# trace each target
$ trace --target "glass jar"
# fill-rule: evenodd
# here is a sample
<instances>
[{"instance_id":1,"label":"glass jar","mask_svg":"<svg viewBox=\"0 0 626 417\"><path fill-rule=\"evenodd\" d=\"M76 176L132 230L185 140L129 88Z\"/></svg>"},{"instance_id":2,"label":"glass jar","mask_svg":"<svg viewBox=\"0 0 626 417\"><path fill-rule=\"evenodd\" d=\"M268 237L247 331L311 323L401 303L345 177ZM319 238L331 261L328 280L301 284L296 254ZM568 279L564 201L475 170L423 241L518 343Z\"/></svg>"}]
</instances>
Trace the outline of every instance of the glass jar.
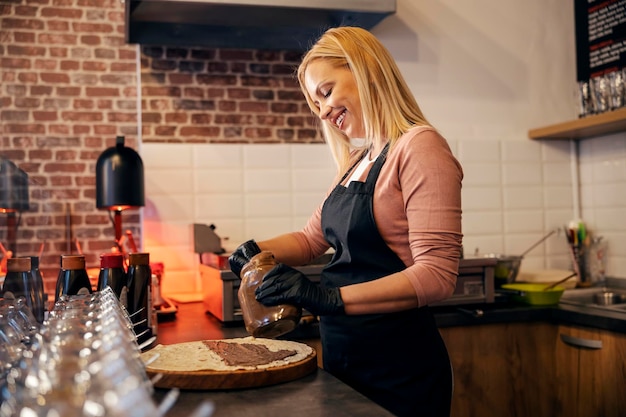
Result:
<instances>
[{"instance_id":1,"label":"glass jar","mask_svg":"<svg viewBox=\"0 0 626 417\"><path fill-rule=\"evenodd\" d=\"M255 297L255 290L261 284L264 277L277 263L272 253L268 251L263 251L256 255L242 268L241 275L242 280L238 292L238 296L246 329L253 337L275 338L292 331L299 323L302 313L302 309L293 305L283 304L275 306L266 306L257 301Z\"/></svg>"}]
</instances>

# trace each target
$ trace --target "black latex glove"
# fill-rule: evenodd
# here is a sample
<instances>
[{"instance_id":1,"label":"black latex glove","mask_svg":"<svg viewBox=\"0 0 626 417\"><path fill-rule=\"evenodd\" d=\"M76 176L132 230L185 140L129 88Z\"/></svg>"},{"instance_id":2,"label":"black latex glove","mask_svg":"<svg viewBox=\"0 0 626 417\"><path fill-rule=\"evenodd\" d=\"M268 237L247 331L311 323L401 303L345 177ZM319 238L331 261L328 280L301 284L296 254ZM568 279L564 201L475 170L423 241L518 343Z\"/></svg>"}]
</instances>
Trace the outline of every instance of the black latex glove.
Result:
<instances>
[{"instance_id":1,"label":"black latex glove","mask_svg":"<svg viewBox=\"0 0 626 417\"><path fill-rule=\"evenodd\" d=\"M344 313L344 305L339 288L333 288L325 289L310 280L301 272L284 264L279 264L266 273L261 284L255 291L256 299L263 304L270 306L281 304L290 304L302 307L306 309L314 315L335 315Z\"/></svg>"},{"instance_id":2,"label":"black latex glove","mask_svg":"<svg viewBox=\"0 0 626 417\"><path fill-rule=\"evenodd\" d=\"M240 274L242 269L249 261L253 257L261 252L261 250L258 246L254 240L249 240L238 247L235 251L228 259L231 269L236 275L236 276L240 278Z\"/></svg>"}]
</instances>

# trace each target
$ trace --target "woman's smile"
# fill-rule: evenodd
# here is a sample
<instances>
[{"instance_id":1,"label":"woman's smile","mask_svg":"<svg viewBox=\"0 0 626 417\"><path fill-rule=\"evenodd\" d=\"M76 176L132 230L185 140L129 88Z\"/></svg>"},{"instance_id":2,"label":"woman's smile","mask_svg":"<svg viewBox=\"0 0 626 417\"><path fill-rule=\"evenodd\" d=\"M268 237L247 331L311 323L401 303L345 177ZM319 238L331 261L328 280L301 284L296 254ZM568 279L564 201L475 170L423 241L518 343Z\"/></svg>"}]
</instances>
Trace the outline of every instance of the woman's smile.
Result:
<instances>
[{"instance_id":1,"label":"woman's smile","mask_svg":"<svg viewBox=\"0 0 626 417\"><path fill-rule=\"evenodd\" d=\"M350 138L361 138L365 136L365 132L359 95L356 83L352 72L344 67L336 67L323 60L318 60L310 63L305 73L305 87L318 108L320 119L325 120L344 132Z\"/></svg>"}]
</instances>

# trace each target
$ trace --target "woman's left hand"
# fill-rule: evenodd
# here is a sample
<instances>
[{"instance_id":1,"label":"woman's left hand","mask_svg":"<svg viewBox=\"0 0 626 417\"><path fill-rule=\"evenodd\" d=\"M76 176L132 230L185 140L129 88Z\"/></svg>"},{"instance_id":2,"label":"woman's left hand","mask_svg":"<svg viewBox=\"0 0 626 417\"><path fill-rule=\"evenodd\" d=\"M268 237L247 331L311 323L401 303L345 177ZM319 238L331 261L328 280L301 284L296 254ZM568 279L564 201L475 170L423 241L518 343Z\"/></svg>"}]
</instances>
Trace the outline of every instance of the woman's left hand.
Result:
<instances>
[{"instance_id":1,"label":"woman's left hand","mask_svg":"<svg viewBox=\"0 0 626 417\"><path fill-rule=\"evenodd\" d=\"M315 315L335 315L344 313L344 305L339 288L331 288L325 289L310 280L303 274L299 271L284 264L279 264L266 273L262 283L255 291L256 299L264 305L293 304L304 308Z\"/></svg>"}]
</instances>

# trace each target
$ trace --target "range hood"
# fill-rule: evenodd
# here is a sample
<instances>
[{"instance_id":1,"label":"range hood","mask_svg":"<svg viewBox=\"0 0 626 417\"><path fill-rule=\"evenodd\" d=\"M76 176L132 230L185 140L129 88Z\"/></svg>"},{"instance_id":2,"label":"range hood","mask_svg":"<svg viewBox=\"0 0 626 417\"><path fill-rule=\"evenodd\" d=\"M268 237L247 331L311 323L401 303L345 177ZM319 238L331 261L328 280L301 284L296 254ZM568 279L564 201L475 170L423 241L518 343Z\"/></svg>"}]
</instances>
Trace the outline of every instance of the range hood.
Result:
<instances>
[{"instance_id":1,"label":"range hood","mask_svg":"<svg viewBox=\"0 0 626 417\"><path fill-rule=\"evenodd\" d=\"M171 45L191 47L195 46L244 49L305 50L328 28L338 26L358 26L369 29L396 11L396 0L216 0L212 1L198 0L126 0L126 42L148 45Z\"/></svg>"}]
</instances>

